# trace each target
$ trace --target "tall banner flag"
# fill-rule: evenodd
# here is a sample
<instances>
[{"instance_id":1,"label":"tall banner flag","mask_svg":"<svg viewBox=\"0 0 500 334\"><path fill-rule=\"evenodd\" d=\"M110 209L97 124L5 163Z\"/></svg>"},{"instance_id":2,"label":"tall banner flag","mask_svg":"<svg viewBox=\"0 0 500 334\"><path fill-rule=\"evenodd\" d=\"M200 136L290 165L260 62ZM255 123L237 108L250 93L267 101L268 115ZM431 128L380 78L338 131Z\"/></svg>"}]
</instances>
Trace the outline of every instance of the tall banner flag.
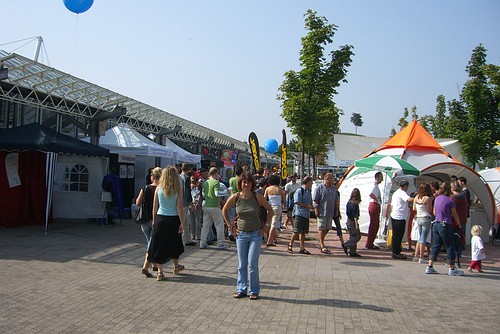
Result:
<instances>
[{"instance_id":1,"label":"tall banner flag","mask_svg":"<svg viewBox=\"0 0 500 334\"><path fill-rule=\"evenodd\" d=\"M286 133L284 129L282 131L282 141L281 160L281 176L282 184L286 184L286 182L288 174L287 169L287 150Z\"/></svg>"},{"instance_id":2,"label":"tall banner flag","mask_svg":"<svg viewBox=\"0 0 500 334\"><path fill-rule=\"evenodd\" d=\"M252 156L253 160L253 164L256 172L260 167L260 149L258 139L255 133L251 132L249 135L249 143Z\"/></svg>"}]
</instances>

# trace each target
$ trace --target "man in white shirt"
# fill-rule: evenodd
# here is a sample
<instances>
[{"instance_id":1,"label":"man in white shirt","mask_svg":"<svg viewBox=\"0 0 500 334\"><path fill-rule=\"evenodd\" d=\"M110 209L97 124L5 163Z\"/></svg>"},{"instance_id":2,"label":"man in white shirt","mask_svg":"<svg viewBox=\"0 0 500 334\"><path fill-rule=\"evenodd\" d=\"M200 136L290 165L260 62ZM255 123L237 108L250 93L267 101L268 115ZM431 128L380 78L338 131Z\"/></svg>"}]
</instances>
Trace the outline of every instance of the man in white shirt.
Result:
<instances>
[{"instance_id":1,"label":"man in white shirt","mask_svg":"<svg viewBox=\"0 0 500 334\"><path fill-rule=\"evenodd\" d=\"M289 182L285 185L284 190L286 195L287 219L285 223L284 224L284 228L286 228L288 223L292 223L292 214L294 203L294 199L293 201L295 191L301 186L296 182L297 180L297 174L295 173L290 176L290 182Z\"/></svg>"},{"instance_id":2,"label":"man in white shirt","mask_svg":"<svg viewBox=\"0 0 500 334\"><path fill-rule=\"evenodd\" d=\"M409 182L405 180L400 182L400 188L394 192L391 202L391 214L390 214L392 226L392 257L395 259L406 259L407 255L401 254L402 249L401 245L402 239L404 235L406 224L406 220L409 215L409 208L408 203L412 203L414 199L407 194L407 191L409 187Z\"/></svg>"}]
</instances>

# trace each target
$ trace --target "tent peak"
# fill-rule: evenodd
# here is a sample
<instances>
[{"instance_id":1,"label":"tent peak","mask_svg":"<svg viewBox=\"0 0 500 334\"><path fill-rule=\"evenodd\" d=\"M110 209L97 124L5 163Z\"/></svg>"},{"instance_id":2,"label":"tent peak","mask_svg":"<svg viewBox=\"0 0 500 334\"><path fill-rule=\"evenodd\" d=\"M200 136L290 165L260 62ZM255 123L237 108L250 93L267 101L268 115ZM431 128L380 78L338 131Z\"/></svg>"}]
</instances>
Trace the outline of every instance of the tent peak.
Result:
<instances>
[{"instance_id":1,"label":"tent peak","mask_svg":"<svg viewBox=\"0 0 500 334\"><path fill-rule=\"evenodd\" d=\"M406 149L411 147L416 148L428 148L440 151L445 153L445 151L441 145L414 119L409 125L402 129L402 130L382 144L380 147L375 150L375 152L379 151L383 149L392 148L402 148Z\"/></svg>"}]
</instances>

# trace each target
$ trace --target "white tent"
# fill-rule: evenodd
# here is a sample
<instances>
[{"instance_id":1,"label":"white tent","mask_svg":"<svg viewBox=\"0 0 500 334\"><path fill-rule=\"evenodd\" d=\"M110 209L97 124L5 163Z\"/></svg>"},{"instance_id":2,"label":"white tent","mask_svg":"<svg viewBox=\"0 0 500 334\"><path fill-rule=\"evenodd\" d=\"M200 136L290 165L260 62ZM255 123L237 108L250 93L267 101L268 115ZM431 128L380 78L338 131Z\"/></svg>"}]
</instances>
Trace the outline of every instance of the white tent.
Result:
<instances>
[{"instance_id":1,"label":"white tent","mask_svg":"<svg viewBox=\"0 0 500 334\"><path fill-rule=\"evenodd\" d=\"M451 175L464 176L467 180L468 188L473 197L477 198L481 205L471 207L471 218L472 224L482 224L486 235L482 236L487 238L489 230L493 224L496 210L492 193L479 174L475 171L456 160L415 121L377 148L372 154L396 156L405 160L417 168L421 173L419 177L399 176L395 179L403 178L408 180L415 187L409 191L415 191L420 183L434 181L448 181ZM348 172L339 189L341 193L341 208L343 212L352 190L356 187L361 191L362 197L360 223L360 230L366 234L369 225L368 206L368 196L373 185L375 171L355 175L358 167L352 167ZM391 191L395 191L397 187L395 180L385 175L387 182L380 185L386 204L389 200ZM381 226L383 225L386 207L382 208Z\"/></svg>"},{"instance_id":2,"label":"white tent","mask_svg":"<svg viewBox=\"0 0 500 334\"><path fill-rule=\"evenodd\" d=\"M135 175L134 190L134 194L137 194L144 185L147 168L155 166L155 157L161 158L162 166L165 166L174 163L173 159L174 153L172 149L158 144L152 141L135 130L121 124L106 131L104 136L99 137L99 146L108 149L110 153L119 154L119 160L128 163L133 163L135 166L134 171ZM88 142L89 137L82 139Z\"/></svg>"},{"instance_id":3,"label":"white tent","mask_svg":"<svg viewBox=\"0 0 500 334\"><path fill-rule=\"evenodd\" d=\"M497 210L497 218L495 221L500 225L500 167L495 167L497 168L493 168L480 171L479 173L487 183L491 190L495 199L495 203Z\"/></svg>"},{"instance_id":4,"label":"white tent","mask_svg":"<svg viewBox=\"0 0 500 334\"><path fill-rule=\"evenodd\" d=\"M101 200L101 196L102 190L101 185L103 177L107 174L107 158L69 155L59 154L57 160L55 167L53 186L53 218L102 218L104 210ZM70 179L70 172L74 167L80 165L84 166L88 172L89 181L87 191L69 191Z\"/></svg>"},{"instance_id":5,"label":"white tent","mask_svg":"<svg viewBox=\"0 0 500 334\"><path fill-rule=\"evenodd\" d=\"M135 130L123 125L118 125L106 131L104 136L99 137L99 146L109 149L110 153L126 155L136 155L152 157L173 158L174 153L172 149L155 143L142 135ZM89 139L85 137L85 141L89 141Z\"/></svg>"},{"instance_id":6,"label":"white tent","mask_svg":"<svg viewBox=\"0 0 500 334\"><path fill-rule=\"evenodd\" d=\"M3 219L0 219L0 226L14 226L44 223L46 234L52 210L52 218L90 218L102 216L101 202L97 200L101 192L100 187L103 174L106 167L109 154L108 150L81 141L45 127L37 123L32 123L23 126L7 129L0 131L0 150L5 151L0 153L5 162L0 169L0 174L8 176L8 184L1 184L0 188L3 196L2 205ZM39 156L40 151L46 156L42 160ZM73 167L78 167L74 174L72 171Z\"/></svg>"},{"instance_id":7,"label":"white tent","mask_svg":"<svg viewBox=\"0 0 500 334\"><path fill-rule=\"evenodd\" d=\"M173 151L173 161L176 163L187 163L195 165L196 164L200 164L201 162L201 155L193 154L185 150L177 145L167 138L166 137L166 141L165 146Z\"/></svg>"}]
</instances>

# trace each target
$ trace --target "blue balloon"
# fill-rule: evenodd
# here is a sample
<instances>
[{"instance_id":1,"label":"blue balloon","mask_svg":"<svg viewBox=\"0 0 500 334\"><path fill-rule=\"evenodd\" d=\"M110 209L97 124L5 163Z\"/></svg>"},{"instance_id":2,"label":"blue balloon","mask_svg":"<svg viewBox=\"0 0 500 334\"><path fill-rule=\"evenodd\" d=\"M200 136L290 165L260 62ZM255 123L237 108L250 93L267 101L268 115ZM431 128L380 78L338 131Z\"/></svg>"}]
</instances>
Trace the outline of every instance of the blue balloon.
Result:
<instances>
[{"instance_id":1,"label":"blue balloon","mask_svg":"<svg viewBox=\"0 0 500 334\"><path fill-rule=\"evenodd\" d=\"M277 151L278 147L278 141L277 143L276 139L270 138L272 139L267 139L264 144L264 149L269 153L273 154Z\"/></svg>"},{"instance_id":2,"label":"blue balloon","mask_svg":"<svg viewBox=\"0 0 500 334\"><path fill-rule=\"evenodd\" d=\"M76 13L77 14L82 13L88 10L92 6L94 1L92 0L63 0L63 2L66 8L72 12Z\"/></svg>"}]
</instances>

